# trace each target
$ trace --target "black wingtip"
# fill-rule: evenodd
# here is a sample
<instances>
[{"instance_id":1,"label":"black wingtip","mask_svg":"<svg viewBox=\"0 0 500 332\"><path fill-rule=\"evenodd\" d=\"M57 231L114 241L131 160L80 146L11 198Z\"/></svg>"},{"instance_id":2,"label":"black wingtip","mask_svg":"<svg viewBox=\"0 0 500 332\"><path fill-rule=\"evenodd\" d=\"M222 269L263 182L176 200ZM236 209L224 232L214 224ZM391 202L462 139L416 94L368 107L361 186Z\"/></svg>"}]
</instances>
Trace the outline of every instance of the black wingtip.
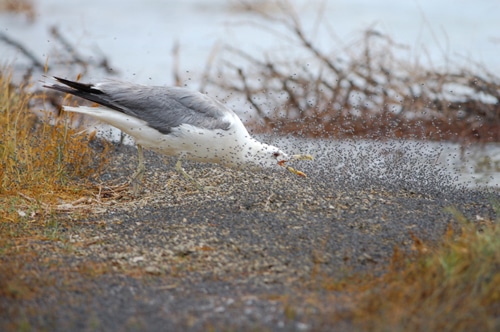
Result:
<instances>
[{"instance_id":1,"label":"black wingtip","mask_svg":"<svg viewBox=\"0 0 500 332\"><path fill-rule=\"evenodd\" d=\"M55 76L54 75L54 79L61 83L78 91L83 92L95 94L102 94L103 92L97 89L95 89L93 84L88 84L72 81Z\"/></svg>"},{"instance_id":2,"label":"black wingtip","mask_svg":"<svg viewBox=\"0 0 500 332\"><path fill-rule=\"evenodd\" d=\"M44 85L44 87L58 91L71 94L79 97L99 104L118 111L123 112L122 108L114 103L105 92L95 88L95 85L76 82L54 76L54 79L63 85L58 84Z\"/></svg>"}]
</instances>

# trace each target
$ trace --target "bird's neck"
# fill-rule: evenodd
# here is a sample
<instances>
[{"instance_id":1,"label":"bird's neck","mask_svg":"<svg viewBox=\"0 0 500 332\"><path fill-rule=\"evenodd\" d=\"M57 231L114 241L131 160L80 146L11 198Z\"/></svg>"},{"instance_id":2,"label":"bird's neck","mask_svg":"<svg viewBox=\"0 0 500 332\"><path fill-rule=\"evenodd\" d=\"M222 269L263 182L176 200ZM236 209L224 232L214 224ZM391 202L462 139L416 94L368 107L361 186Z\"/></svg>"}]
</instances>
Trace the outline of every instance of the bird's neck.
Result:
<instances>
[{"instance_id":1,"label":"bird's neck","mask_svg":"<svg viewBox=\"0 0 500 332\"><path fill-rule=\"evenodd\" d=\"M243 146L240 153L240 159L242 164L246 166L261 168L266 167L262 162L265 158L267 153L268 155L272 148L270 145L260 142L254 138L250 138Z\"/></svg>"}]
</instances>

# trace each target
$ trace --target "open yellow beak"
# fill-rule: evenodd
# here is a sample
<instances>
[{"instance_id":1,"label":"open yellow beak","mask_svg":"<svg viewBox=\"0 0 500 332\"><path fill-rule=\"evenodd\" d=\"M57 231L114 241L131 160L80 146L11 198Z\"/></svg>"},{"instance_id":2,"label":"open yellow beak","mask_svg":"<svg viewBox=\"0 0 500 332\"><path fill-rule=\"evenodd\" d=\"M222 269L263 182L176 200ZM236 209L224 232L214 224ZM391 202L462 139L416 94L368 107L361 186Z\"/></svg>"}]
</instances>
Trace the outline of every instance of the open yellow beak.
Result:
<instances>
[{"instance_id":1,"label":"open yellow beak","mask_svg":"<svg viewBox=\"0 0 500 332\"><path fill-rule=\"evenodd\" d=\"M304 173L289 166L288 166L284 164L288 161L284 160L282 160L278 162L278 165L284 167L290 172L299 176L306 177L308 176ZM296 154L298 155L292 155L290 159L291 160L313 160L314 158L310 155L302 155Z\"/></svg>"},{"instance_id":2,"label":"open yellow beak","mask_svg":"<svg viewBox=\"0 0 500 332\"><path fill-rule=\"evenodd\" d=\"M291 160L314 160L314 157L311 155L306 155L296 154L291 156Z\"/></svg>"}]
</instances>

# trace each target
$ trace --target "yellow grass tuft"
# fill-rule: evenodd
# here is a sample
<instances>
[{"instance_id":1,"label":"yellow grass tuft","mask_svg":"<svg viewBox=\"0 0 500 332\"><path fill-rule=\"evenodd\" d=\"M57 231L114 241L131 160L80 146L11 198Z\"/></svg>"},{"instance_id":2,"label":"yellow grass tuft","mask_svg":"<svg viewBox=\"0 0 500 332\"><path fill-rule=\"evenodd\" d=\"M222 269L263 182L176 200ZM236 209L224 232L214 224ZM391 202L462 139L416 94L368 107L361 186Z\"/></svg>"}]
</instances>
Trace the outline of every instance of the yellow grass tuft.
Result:
<instances>
[{"instance_id":1,"label":"yellow grass tuft","mask_svg":"<svg viewBox=\"0 0 500 332\"><path fill-rule=\"evenodd\" d=\"M357 300L351 319L364 330L377 331L498 331L500 327L500 267L500 227L498 221L485 221L482 226L471 222L455 209L449 209L461 225L461 230L458 234L450 229L446 235L443 243L434 249L430 249L417 240L414 247L418 253L416 258L408 260L397 253L394 259L392 270L372 283L369 291L363 293Z\"/></svg>"},{"instance_id":2,"label":"yellow grass tuft","mask_svg":"<svg viewBox=\"0 0 500 332\"><path fill-rule=\"evenodd\" d=\"M72 128L68 125L71 121L70 115L55 116L51 113L43 113L39 117L30 110L30 106L39 98L43 101L46 95L29 93L29 86L16 86L11 83L11 76L0 70L0 276L0 297L27 299L33 296L39 288L52 281L31 268L25 267L40 258L40 248L37 243L44 241L64 243L67 239L61 230L73 227L72 219L59 216L53 207L63 203L77 201L92 194L89 178L97 174L106 161L106 153L109 145L105 144L103 153L96 152L89 144L90 137L81 130ZM53 250L59 248L54 245Z\"/></svg>"},{"instance_id":3,"label":"yellow grass tuft","mask_svg":"<svg viewBox=\"0 0 500 332\"><path fill-rule=\"evenodd\" d=\"M88 133L69 127L70 115L65 114L57 118L48 113L38 118L30 109L29 105L33 98L44 98L44 96L34 96L28 92L28 86L15 86L11 83L10 76L0 71L0 200L2 219L8 221L14 221L31 211L26 210L20 212L16 208L16 201L31 201L31 203L50 204L72 201L80 197L87 186L89 177L96 174L105 161L105 153L99 154L90 147Z\"/></svg>"}]
</instances>

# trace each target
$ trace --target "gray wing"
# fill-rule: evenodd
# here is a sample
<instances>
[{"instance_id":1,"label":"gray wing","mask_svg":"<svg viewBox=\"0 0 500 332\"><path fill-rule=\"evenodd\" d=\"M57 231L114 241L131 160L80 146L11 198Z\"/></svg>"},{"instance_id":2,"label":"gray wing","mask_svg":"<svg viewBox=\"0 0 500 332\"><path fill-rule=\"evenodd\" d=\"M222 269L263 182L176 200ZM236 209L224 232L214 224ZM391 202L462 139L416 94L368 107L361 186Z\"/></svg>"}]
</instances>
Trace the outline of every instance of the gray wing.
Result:
<instances>
[{"instance_id":1,"label":"gray wing","mask_svg":"<svg viewBox=\"0 0 500 332\"><path fill-rule=\"evenodd\" d=\"M152 127L165 134L171 133L172 129L183 124L188 124L207 129L217 129L228 130L232 123L226 114L234 114L230 109L218 101L206 95L185 88L175 87L144 86L130 83L110 80L95 85L79 83L55 77L55 79L66 86L55 84L46 87L75 95L145 121Z\"/></svg>"}]
</instances>

